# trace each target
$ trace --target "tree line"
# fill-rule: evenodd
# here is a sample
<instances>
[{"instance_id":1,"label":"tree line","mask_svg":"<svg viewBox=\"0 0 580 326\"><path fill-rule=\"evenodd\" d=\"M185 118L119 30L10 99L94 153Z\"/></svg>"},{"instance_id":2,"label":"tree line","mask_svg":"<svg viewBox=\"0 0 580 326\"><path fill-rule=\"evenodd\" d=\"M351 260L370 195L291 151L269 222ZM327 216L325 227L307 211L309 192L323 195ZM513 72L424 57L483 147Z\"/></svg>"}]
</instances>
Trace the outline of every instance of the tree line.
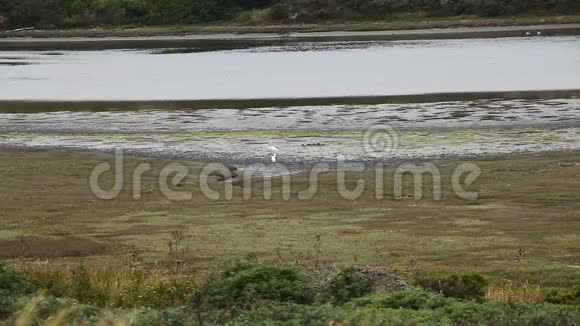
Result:
<instances>
[{"instance_id":1,"label":"tree line","mask_svg":"<svg viewBox=\"0 0 580 326\"><path fill-rule=\"evenodd\" d=\"M257 8L262 8L270 4L268 0L0 0L0 16L4 17L5 24L12 26L42 26L68 27L106 25L145 24L149 25L170 24L188 24L203 23L229 19L236 16L240 11Z\"/></svg>"},{"instance_id":2,"label":"tree line","mask_svg":"<svg viewBox=\"0 0 580 326\"><path fill-rule=\"evenodd\" d=\"M259 9L267 9L272 20L283 22L314 22L326 20L342 20L385 19L392 15L409 13L424 16L441 16L474 15L486 17L512 15L533 11L560 13L580 13L580 0L574 0L0 0L0 26L5 27L21 27L25 26L46 27L81 27L103 25L121 25L136 24L151 25L174 24L192 24L231 20L244 11Z\"/></svg>"}]
</instances>

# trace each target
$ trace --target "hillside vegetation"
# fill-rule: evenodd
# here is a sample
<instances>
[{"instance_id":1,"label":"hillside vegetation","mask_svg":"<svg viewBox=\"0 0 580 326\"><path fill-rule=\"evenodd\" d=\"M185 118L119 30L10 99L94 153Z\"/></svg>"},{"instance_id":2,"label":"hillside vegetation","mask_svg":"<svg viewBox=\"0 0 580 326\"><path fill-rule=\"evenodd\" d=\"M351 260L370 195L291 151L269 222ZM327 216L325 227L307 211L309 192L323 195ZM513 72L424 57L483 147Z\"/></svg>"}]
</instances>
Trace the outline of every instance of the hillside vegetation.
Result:
<instances>
[{"instance_id":1,"label":"hillside vegetation","mask_svg":"<svg viewBox=\"0 0 580 326\"><path fill-rule=\"evenodd\" d=\"M580 12L580 3L576 0L387 0L150 0L0 0L0 28L34 27L47 28L87 27L103 25L150 25L195 24L232 21L238 23L262 24L269 23L308 23L367 20L426 19L430 17L448 17L464 15L472 15L484 17L507 16L522 14L572 14Z\"/></svg>"}]
</instances>

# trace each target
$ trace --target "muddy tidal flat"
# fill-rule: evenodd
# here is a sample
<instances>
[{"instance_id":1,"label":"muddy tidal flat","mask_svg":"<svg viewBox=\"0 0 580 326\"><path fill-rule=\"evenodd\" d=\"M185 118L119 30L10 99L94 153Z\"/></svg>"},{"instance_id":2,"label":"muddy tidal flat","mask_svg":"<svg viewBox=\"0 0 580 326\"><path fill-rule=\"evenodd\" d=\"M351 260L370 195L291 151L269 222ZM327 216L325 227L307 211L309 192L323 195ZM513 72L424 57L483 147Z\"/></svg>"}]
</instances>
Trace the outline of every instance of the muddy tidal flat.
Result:
<instances>
[{"instance_id":1,"label":"muddy tidal flat","mask_svg":"<svg viewBox=\"0 0 580 326\"><path fill-rule=\"evenodd\" d=\"M259 166L265 171L276 173L283 171L300 172L319 164L336 167L338 157L350 162L384 162L393 163L433 159L580 150L580 99L539 100L495 100L442 102L419 104L401 104L301 107L279 107L252 109L219 109L82 112L7 113L0 114L0 146L24 148L109 152L120 148L130 155L165 158L228 163L241 169ZM374 136L391 143L384 150L368 147ZM266 144L280 148L277 164L271 162Z\"/></svg>"}]
</instances>

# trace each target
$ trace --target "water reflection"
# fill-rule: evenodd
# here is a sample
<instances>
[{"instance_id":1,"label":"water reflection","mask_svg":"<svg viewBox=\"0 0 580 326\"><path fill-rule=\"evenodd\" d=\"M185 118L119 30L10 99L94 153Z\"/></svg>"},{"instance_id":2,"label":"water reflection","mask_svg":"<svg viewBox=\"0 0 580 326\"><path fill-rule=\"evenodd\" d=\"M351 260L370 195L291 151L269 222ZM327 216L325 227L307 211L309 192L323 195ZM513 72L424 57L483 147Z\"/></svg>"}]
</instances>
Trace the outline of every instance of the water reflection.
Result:
<instances>
[{"instance_id":1,"label":"water reflection","mask_svg":"<svg viewBox=\"0 0 580 326\"><path fill-rule=\"evenodd\" d=\"M313 98L324 97L494 91L580 89L580 37L555 37L550 38L532 38L367 42L334 42L300 43L208 52L192 49L187 51L170 49L151 56L152 50L127 51L119 50L95 51L59 51L61 55L47 56L40 52L14 51L0 53L0 57L18 57L20 60L2 59L0 67L0 100L177 100L275 98ZM34 65L16 66L10 62L34 62Z\"/></svg>"}]
</instances>

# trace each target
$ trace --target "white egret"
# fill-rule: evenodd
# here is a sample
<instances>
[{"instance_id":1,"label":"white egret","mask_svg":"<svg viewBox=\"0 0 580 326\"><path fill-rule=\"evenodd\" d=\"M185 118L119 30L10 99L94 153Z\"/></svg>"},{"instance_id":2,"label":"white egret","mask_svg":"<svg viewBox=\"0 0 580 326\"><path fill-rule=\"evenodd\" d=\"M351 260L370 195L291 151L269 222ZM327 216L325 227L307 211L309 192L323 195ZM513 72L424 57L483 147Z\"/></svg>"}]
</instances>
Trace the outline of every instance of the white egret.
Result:
<instances>
[{"instance_id":1,"label":"white egret","mask_svg":"<svg viewBox=\"0 0 580 326\"><path fill-rule=\"evenodd\" d=\"M531 35L531 32L526 32L526 35L529 36Z\"/></svg>"},{"instance_id":2,"label":"white egret","mask_svg":"<svg viewBox=\"0 0 580 326\"><path fill-rule=\"evenodd\" d=\"M272 146L264 144L264 145L267 149L273 153L275 153L279 152L279 149L274 146Z\"/></svg>"},{"instance_id":3,"label":"white egret","mask_svg":"<svg viewBox=\"0 0 580 326\"><path fill-rule=\"evenodd\" d=\"M538 35L542 35L542 32L538 31L537 34Z\"/></svg>"},{"instance_id":4,"label":"white egret","mask_svg":"<svg viewBox=\"0 0 580 326\"><path fill-rule=\"evenodd\" d=\"M279 151L279 149L274 146L264 144L264 145L271 153L271 161L274 163L276 163L276 158L277 154Z\"/></svg>"}]
</instances>

